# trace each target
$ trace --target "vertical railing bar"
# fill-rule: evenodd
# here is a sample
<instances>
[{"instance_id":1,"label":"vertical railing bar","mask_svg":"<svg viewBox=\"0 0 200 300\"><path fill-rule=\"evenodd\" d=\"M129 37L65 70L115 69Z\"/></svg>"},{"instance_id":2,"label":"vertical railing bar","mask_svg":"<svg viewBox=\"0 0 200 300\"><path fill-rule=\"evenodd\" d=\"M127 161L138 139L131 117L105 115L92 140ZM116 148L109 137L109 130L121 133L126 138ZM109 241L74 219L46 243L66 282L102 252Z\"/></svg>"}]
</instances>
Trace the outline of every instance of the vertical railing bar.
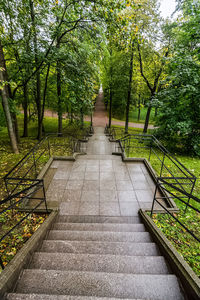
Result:
<instances>
[{"instance_id":1,"label":"vertical railing bar","mask_svg":"<svg viewBox=\"0 0 200 300\"><path fill-rule=\"evenodd\" d=\"M42 186L44 199L46 211L48 213L47 203L46 198L46 193L44 184L44 180L42 178Z\"/></svg>"},{"instance_id":2,"label":"vertical railing bar","mask_svg":"<svg viewBox=\"0 0 200 300\"><path fill-rule=\"evenodd\" d=\"M194 188L196 183L196 177L195 179L192 186L190 193L191 196L193 193ZM184 213L186 213L188 206L188 205L190 202L191 197L188 197L188 200Z\"/></svg>"},{"instance_id":3,"label":"vertical railing bar","mask_svg":"<svg viewBox=\"0 0 200 300\"><path fill-rule=\"evenodd\" d=\"M160 176L158 177L163 177L161 176L162 174L164 165L165 157L165 151L164 153L162 163L160 172Z\"/></svg>"},{"instance_id":4,"label":"vertical railing bar","mask_svg":"<svg viewBox=\"0 0 200 300\"><path fill-rule=\"evenodd\" d=\"M37 177L36 163L35 160L35 152L33 150L33 158L35 171L35 177Z\"/></svg>"},{"instance_id":5,"label":"vertical railing bar","mask_svg":"<svg viewBox=\"0 0 200 300\"><path fill-rule=\"evenodd\" d=\"M158 191L158 187L159 183L157 178L156 186L153 199L151 211L151 216L152 218L155 203L156 199L157 189Z\"/></svg>"},{"instance_id":6,"label":"vertical railing bar","mask_svg":"<svg viewBox=\"0 0 200 300\"><path fill-rule=\"evenodd\" d=\"M5 268L3 262L0 256L0 265L3 271Z\"/></svg>"}]
</instances>

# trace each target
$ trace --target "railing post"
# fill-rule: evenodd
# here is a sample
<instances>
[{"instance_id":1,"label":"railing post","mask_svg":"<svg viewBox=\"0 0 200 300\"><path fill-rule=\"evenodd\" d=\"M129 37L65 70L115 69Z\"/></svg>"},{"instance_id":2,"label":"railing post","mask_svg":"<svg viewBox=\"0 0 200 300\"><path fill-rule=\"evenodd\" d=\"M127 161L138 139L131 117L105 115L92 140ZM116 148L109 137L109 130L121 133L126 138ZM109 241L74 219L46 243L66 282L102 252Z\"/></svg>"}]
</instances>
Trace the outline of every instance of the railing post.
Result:
<instances>
[{"instance_id":1,"label":"railing post","mask_svg":"<svg viewBox=\"0 0 200 300\"><path fill-rule=\"evenodd\" d=\"M128 158L130 155L130 140L131 140L129 135L128 144Z\"/></svg>"},{"instance_id":2,"label":"railing post","mask_svg":"<svg viewBox=\"0 0 200 300\"><path fill-rule=\"evenodd\" d=\"M6 189L8 195L10 195L10 192L8 187L7 178L4 178L4 181Z\"/></svg>"},{"instance_id":3,"label":"railing post","mask_svg":"<svg viewBox=\"0 0 200 300\"><path fill-rule=\"evenodd\" d=\"M150 146L149 158L148 161L150 162L152 150L152 141L151 139Z\"/></svg>"},{"instance_id":4,"label":"railing post","mask_svg":"<svg viewBox=\"0 0 200 300\"><path fill-rule=\"evenodd\" d=\"M48 147L49 157L50 159L51 155L50 142L48 138Z\"/></svg>"},{"instance_id":5,"label":"railing post","mask_svg":"<svg viewBox=\"0 0 200 300\"><path fill-rule=\"evenodd\" d=\"M2 260L0 256L0 264L2 269L4 269L5 268Z\"/></svg>"},{"instance_id":6,"label":"railing post","mask_svg":"<svg viewBox=\"0 0 200 300\"><path fill-rule=\"evenodd\" d=\"M44 181L42 178L42 186L44 198L45 206L46 212L48 213L47 203L46 199L46 195L44 183Z\"/></svg>"},{"instance_id":7,"label":"railing post","mask_svg":"<svg viewBox=\"0 0 200 300\"><path fill-rule=\"evenodd\" d=\"M196 177L195 179L192 186L190 193L190 195L192 195L196 182ZM184 213L186 213L188 206L190 202L191 197L188 197L188 201L186 205L186 207Z\"/></svg>"},{"instance_id":8,"label":"railing post","mask_svg":"<svg viewBox=\"0 0 200 300\"><path fill-rule=\"evenodd\" d=\"M35 175L35 179L37 176L37 172L36 165L35 156L35 152L33 150L33 159L34 163Z\"/></svg>"},{"instance_id":9,"label":"railing post","mask_svg":"<svg viewBox=\"0 0 200 300\"><path fill-rule=\"evenodd\" d=\"M161 169L160 173L160 177L161 177L163 170L164 163L165 159L165 155L166 155L164 151L164 156L163 157Z\"/></svg>"},{"instance_id":10,"label":"railing post","mask_svg":"<svg viewBox=\"0 0 200 300\"><path fill-rule=\"evenodd\" d=\"M7 178L4 178L4 181L7 192L8 196L12 194L12 193L9 189L8 187ZM12 205L12 201L10 198L10 205ZM12 208L12 212L13 214L13 210Z\"/></svg>"},{"instance_id":11,"label":"railing post","mask_svg":"<svg viewBox=\"0 0 200 300\"><path fill-rule=\"evenodd\" d=\"M152 218L154 207L156 199L156 196L158 188L158 180L157 178L156 186L154 194L153 202L152 203L151 214L151 218Z\"/></svg>"}]
</instances>

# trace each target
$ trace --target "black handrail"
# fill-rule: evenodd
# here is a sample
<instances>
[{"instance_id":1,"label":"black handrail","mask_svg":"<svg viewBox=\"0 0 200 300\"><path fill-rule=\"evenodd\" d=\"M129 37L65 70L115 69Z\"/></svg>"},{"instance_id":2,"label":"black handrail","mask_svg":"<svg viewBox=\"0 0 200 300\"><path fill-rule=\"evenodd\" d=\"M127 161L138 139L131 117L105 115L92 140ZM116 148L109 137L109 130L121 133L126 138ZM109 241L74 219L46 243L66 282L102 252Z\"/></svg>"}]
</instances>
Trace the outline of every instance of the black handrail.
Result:
<instances>
[{"instance_id":1,"label":"black handrail","mask_svg":"<svg viewBox=\"0 0 200 300\"><path fill-rule=\"evenodd\" d=\"M44 184L43 179L37 179L38 172L37 171L37 163L42 156L47 154L49 159L51 157L52 151L50 142L52 137L55 142L59 135L53 134L49 134L34 145L34 147L3 177L8 194L6 198L0 201L0 205L4 206L9 203L8 207L4 208L0 213L0 216L5 213L11 209L18 209L18 206L23 203L24 200L39 200L39 203L35 207L31 208L27 214L14 226L0 238L1 243L6 237L10 235L12 231L22 223L29 215L37 210L42 203L44 203L47 214L48 212ZM67 138L67 143L65 143L70 149L72 153L82 151L81 147L81 143L87 141L86 138L87 136L92 134L93 128L91 127L87 129L86 128L82 136L83 139L81 140L69 134L66 137L65 135L59 136L59 141L61 141L61 138ZM36 191L42 189L43 193L43 197L37 197ZM4 266L1 256L0 259L0 265L4 270ZM24 171L23 167L28 165L28 169ZM10 185L15 187L10 190L8 187ZM56 146L62 146L64 145L56 144ZM34 174L32 174L32 170L34 170ZM22 174L21 176L20 171Z\"/></svg>"},{"instance_id":2,"label":"black handrail","mask_svg":"<svg viewBox=\"0 0 200 300\"><path fill-rule=\"evenodd\" d=\"M152 153L154 153L156 158L161 164L160 174L158 175L156 185L151 211L151 217L153 214L158 212L155 208L155 203L158 203L164 211L168 214L178 223L183 227L185 231L189 233L196 241L200 242L200 237L191 230L177 217L177 214L175 214L165 205L165 201L163 202L166 198L170 199L174 199L182 203L185 207L184 213L189 208L195 212L200 213L200 207L199 209L200 199L193 195L194 187L197 179L195 175L191 172L172 154L157 140L155 136L147 134L127 134L120 138L115 140L117 145L119 145L120 150L124 155L128 154L129 155L131 150L136 149L145 149L149 150L149 160L150 162ZM166 165L166 159L171 163L173 167ZM168 176L164 175L164 170L168 172ZM160 193L161 189L163 192L161 197ZM113 135L114 138L116 131ZM191 205L191 199L193 202ZM175 172L173 169L174 166Z\"/></svg>"},{"instance_id":3,"label":"black handrail","mask_svg":"<svg viewBox=\"0 0 200 300\"><path fill-rule=\"evenodd\" d=\"M190 180L196 180L196 176L189 171L179 160L174 157L174 155L169 152L155 137L156 136L145 134L128 134L123 137L116 140L117 144L121 142L121 149L124 154L127 150L127 148L145 148L151 150L149 151L154 151L155 154L154 148L158 148L161 154L165 155L173 164L173 165L177 167L182 174ZM134 142L132 141L137 140L141 143L148 142L150 143L144 146L136 146L132 143L126 144L127 140L129 143L129 141ZM171 173L172 177L176 178L178 176L173 176L173 174L171 170L165 165L166 170L170 173Z\"/></svg>"},{"instance_id":4,"label":"black handrail","mask_svg":"<svg viewBox=\"0 0 200 300\"><path fill-rule=\"evenodd\" d=\"M165 205L161 203L162 200L166 198L167 197L160 197L159 194L157 195L158 190L159 192L160 187L168 193L174 198L184 204L195 212L200 213L200 209L183 200L184 199L188 199L188 197L196 203L200 204L200 199L196 197L190 193L184 192L178 188L173 185L173 186L168 182L162 178L157 178L156 189L154 195L151 211L151 217L152 217L154 213L158 213L154 211L155 203L159 203L157 204L162 207L163 211L164 210L177 222L197 241L200 242L200 235L199 237L191 230L181 221L178 219L177 214L175 214L168 209ZM179 196L173 193L174 189L179 192L180 192L182 196ZM173 187L173 190L167 188L167 186L172 187Z\"/></svg>"},{"instance_id":5,"label":"black handrail","mask_svg":"<svg viewBox=\"0 0 200 300\"><path fill-rule=\"evenodd\" d=\"M29 209L25 216L20 219L16 224L0 237L0 243L8 237L23 221L27 219L29 215L33 213L40 207L42 203L44 203L46 212L48 215L48 210L46 201L46 197L43 179L35 179L37 180L30 179L26 179L28 183L25 184L26 188L25 188L21 191L9 196L3 200L0 201L0 205L2 205L5 207L0 212L0 216L11 210L13 211L14 209L18 212L20 203L21 204L23 204L23 202L32 199L30 200L40 201L34 207ZM40 190L42 190L43 194L43 196L38 198L36 193ZM0 264L2 268L3 269L4 269L4 265L1 256L0 257ZM5 206L8 202L8 206L6 208Z\"/></svg>"},{"instance_id":6,"label":"black handrail","mask_svg":"<svg viewBox=\"0 0 200 300\"><path fill-rule=\"evenodd\" d=\"M53 134L49 134L43 139L34 146L16 165L3 177L8 194L12 194L15 193L21 184L28 176L35 179L37 178L38 172L37 167L38 167L37 163L41 158L42 156L47 155L49 159L52 154L52 145L55 147L59 147L64 146L59 144L62 139L67 139L66 144L71 153L78 152L82 152L81 146L82 142L86 142L85 137L82 141L70 135L66 135L68 136L63 135L58 138L57 134L51 133ZM18 181L15 186L9 182L14 178ZM12 185L12 189L10 191L10 185ZM51 139L53 139L53 144L51 140ZM26 167L25 171L23 167ZM33 172L35 174L29 174Z\"/></svg>"}]
</instances>

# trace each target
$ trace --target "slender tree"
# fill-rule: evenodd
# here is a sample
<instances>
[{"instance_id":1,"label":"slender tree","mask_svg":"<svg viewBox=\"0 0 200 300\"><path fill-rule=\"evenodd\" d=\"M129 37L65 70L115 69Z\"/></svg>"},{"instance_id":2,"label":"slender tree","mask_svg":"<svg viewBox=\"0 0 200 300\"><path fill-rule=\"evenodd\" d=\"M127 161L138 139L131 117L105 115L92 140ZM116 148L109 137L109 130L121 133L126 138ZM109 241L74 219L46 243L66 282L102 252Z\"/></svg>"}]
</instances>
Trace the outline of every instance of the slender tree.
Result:
<instances>
[{"instance_id":1,"label":"slender tree","mask_svg":"<svg viewBox=\"0 0 200 300\"><path fill-rule=\"evenodd\" d=\"M0 39L0 75L1 87L1 91L2 103L6 119L7 126L11 144L13 152L17 154L19 153L18 149L17 140L13 126L13 124L9 106L9 101L11 94L8 76L7 71L6 64L4 56L3 48Z\"/></svg>"}]
</instances>

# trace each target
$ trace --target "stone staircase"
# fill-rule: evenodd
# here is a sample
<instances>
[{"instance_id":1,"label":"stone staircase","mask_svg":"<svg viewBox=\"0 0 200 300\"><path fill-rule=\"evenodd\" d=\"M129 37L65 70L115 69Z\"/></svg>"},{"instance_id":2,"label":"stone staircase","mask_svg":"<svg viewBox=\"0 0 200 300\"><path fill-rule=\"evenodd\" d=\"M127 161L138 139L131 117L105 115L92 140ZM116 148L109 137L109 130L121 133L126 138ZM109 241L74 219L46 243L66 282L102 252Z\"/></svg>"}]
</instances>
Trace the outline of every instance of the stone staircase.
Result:
<instances>
[{"instance_id":1,"label":"stone staircase","mask_svg":"<svg viewBox=\"0 0 200 300\"><path fill-rule=\"evenodd\" d=\"M22 300L26 299L43 300L82 300L119 299L180 300L184 298L180 285L176 276L172 274L165 260L161 255L156 245L153 241L138 217L114 217L92 216L73 216L59 215L51 230L49 232L40 249L34 255L28 268L24 270L16 285L15 292L8 294L6 299L11 300Z\"/></svg>"}]
</instances>

